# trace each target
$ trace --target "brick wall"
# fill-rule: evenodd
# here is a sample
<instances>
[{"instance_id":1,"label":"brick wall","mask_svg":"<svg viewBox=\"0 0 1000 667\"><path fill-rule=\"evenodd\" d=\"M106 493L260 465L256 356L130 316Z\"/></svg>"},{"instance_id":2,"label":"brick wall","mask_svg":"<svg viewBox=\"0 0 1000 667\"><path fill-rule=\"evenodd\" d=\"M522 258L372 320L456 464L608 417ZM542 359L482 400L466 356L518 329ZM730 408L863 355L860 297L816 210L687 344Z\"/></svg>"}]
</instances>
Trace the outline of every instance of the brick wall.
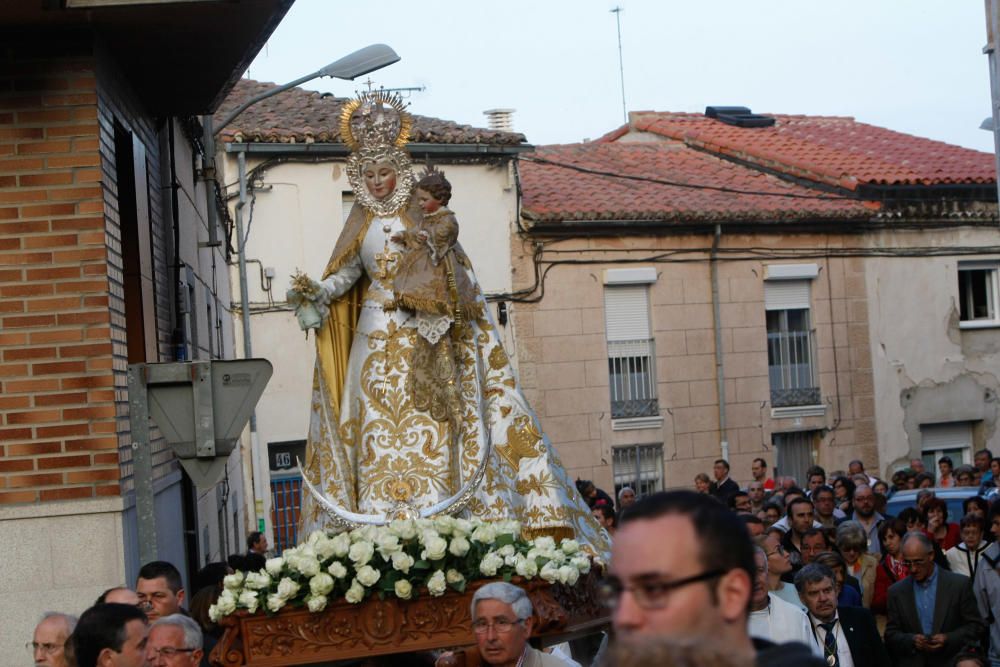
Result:
<instances>
[{"instance_id":1,"label":"brick wall","mask_svg":"<svg viewBox=\"0 0 1000 667\"><path fill-rule=\"evenodd\" d=\"M35 56L30 45L23 48L8 44L0 52L0 415L0 504L84 498L119 494L115 378L110 372L114 363L109 304L106 227L104 213L95 60L88 48L70 48L60 57Z\"/></svg>"}]
</instances>

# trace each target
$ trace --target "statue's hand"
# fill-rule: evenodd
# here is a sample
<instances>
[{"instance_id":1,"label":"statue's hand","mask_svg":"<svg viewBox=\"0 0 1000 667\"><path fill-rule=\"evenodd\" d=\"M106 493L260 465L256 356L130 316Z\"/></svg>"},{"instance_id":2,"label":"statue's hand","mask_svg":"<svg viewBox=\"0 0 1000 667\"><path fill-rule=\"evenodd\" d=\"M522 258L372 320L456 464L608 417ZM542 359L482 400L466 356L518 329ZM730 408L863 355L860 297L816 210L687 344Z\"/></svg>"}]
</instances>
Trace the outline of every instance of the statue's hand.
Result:
<instances>
[{"instance_id":1,"label":"statue's hand","mask_svg":"<svg viewBox=\"0 0 1000 667\"><path fill-rule=\"evenodd\" d=\"M329 295L324 287L301 272L297 272L292 277L292 282L286 293L286 298L289 304L294 306L297 320L301 329L307 332L311 329L318 329L329 311L327 304Z\"/></svg>"}]
</instances>

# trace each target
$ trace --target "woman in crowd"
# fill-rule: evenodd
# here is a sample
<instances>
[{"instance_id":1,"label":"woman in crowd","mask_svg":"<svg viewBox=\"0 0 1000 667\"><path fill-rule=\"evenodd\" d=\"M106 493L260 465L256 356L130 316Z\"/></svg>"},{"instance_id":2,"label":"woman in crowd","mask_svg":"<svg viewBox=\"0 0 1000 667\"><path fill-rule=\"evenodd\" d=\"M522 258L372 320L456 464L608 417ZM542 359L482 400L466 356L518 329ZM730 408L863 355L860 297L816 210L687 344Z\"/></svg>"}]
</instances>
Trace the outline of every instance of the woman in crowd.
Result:
<instances>
[{"instance_id":1,"label":"woman in crowd","mask_svg":"<svg viewBox=\"0 0 1000 667\"><path fill-rule=\"evenodd\" d=\"M935 486L935 478L930 472L922 472L917 475L914 480L915 486L913 487L919 489L932 488Z\"/></svg>"},{"instance_id":2,"label":"woman in crowd","mask_svg":"<svg viewBox=\"0 0 1000 667\"><path fill-rule=\"evenodd\" d=\"M874 585L878 564L874 556L867 552L867 535L861 524L855 521L845 521L836 528L836 546L844 559L848 574L854 577L860 583L862 598L862 605L867 608L870 606L874 591Z\"/></svg>"},{"instance_id":3,"label":"woman in crowd","mask_svg":"<svg viewBox=\"0 0 1000 667\"><path fill-rule=\"evenodd\" d=\"M983 538L985 530L985 520L981 517L971 514L963 517L960 523L960 533L962 541L950 549L945 554L948 560L951 571L970 577L974 576L982 552L986 550L989 545Z\"/></svg>"},{"instance_id":4,"label":"woman in crowd","mask_svg":"<svg viewBox=\"0 0 1000 667\"><path fill-rule=\"evenodd\" d=\"M772 501L766 503L761 518L765 525L765 529L769 528L778 521L780 520L783 514L783 509L779 503Z\"/></svg>"},{"instance_id":5,"label":"woman in crowd","mask_svg":"<svg viewBox=\"0 0 1000 667\"><path fill-rule=\"evenodd\" d=\"M887 612L887 596L888 588L893 584L909 575L909 569L903 562L900 551L902 539L907 530L905 522L898 518L890 518L885 520L879 525L878 534L883 553L882 558L876 570L876 575L870 609L876 618L880 631L884 630Z\"/></svg>"},{"instance_id":6,"label":"woman in crowd","mask_svg":"<svg viewBox=\"0 0 1000 667\"><path fill-rule=\"evenodd\" d=\"M708 494L709 492L711 482L709 476L705 473L698 473L694 479L695 488L698 493Z\"/></svg>"},{"instance_id":7,"label":"woman in crowd","mask_svg":"<svg viewBox=\"0 0 1000 667\"><path fill-rule=\"evenodd\" d=\"M932 498L923 505L923 517L927 527L927 531L942 550L946 552L959 543L961 537L958 524L948 522L948 511L946 502L938 498Z\"/></svg>"},{"instance_id":8,"label":"woman in crowd","mask_svg":"<svg viewBox=\"0 0 1000 667\"><path fill-rule=\"evenodd\" d=\"M934 560L937 565L945 569L949 569L948 562L943 551L937 542L933 540L931 533L927 529L926 519L922 510L913 507L909 507L902 510L899 514L897 518L905 523L907 532L914 531L918 531L922 532L932 539L934 554Z\"/></svg>"},{"instance_id":9,"label":"woman in crowd","mask_svg":"<svg viewBox=\"0 0 1000 667\"><path fill-rule=\"evenodd\" d=\"M767 558L768 574L768 590L785 601L801 608L803 606L793 585L782 581L782 576L792 572L792 565L789 554L781 544L781 538L772 531L754 540L757 545L763 550Z\"/></svg>"},{"instance_id":10,"label":"woman in crowd","mask_svg":"<svg viewBox=\"0 0 1000 667\"><path fill-rule=\"evenodd\" d=\"M846 513L852 511L852 504L855 487L855 483L849 478L845 476L839 476L834 481L832 485L833 487L838 508Z\"/></svg>"}]
</instances>

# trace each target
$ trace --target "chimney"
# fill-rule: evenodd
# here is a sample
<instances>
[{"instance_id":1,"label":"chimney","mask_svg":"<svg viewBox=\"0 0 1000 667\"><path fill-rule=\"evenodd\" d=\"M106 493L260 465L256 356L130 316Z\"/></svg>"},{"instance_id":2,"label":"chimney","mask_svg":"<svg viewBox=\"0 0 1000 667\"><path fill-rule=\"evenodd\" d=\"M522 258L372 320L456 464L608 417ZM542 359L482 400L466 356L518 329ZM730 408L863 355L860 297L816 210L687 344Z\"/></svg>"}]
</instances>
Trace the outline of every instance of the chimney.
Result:
<instances>
[{"instance_id":1,"label":"chimney","mask_svg":"<svg viewBox=\"0 0 1000 667\"><path fill-rule=\"evenodd\" d=\"M513 131L512 116L516 109L510 108L497 108L484 111L484 115L488 116L488 127L492 130L509 132Z\"/></svg>"}]
</instances>

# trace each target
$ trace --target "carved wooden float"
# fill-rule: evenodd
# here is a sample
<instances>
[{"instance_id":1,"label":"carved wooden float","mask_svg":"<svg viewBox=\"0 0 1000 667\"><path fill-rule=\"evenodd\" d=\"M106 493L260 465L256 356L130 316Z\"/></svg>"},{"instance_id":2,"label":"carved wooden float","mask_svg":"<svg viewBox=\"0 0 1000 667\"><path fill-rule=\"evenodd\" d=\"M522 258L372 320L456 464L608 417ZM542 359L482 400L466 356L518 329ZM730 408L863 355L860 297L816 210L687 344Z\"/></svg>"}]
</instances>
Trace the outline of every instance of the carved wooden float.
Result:
<instances>
[{"instance_id":1,"label":"carved wooden float","mask_svg":"<svg viewBox=\"0 0 1000 667\"><path fill-rule=\"evenodd\" d=\"M304 608L287 608L273 615L240 611L220 619L219 625L225 628L224 634L209 656L212 664L221 667L260 667L302 665L395 654L470 647L476 644L471 625L470 604L474 591L492 580L482 580L469 585L464 594L451 591L440 597L423 596L409 601L374 596L357 605L341 600L328 606L323 612L312 613ZM512 581L526 590L533 605L535 620L532 643L544 646L595 633L607 627L609 619L597 596L598 572L593 570L573 586L547 583L541 580Z\"/></svg>"}]
</instances>

